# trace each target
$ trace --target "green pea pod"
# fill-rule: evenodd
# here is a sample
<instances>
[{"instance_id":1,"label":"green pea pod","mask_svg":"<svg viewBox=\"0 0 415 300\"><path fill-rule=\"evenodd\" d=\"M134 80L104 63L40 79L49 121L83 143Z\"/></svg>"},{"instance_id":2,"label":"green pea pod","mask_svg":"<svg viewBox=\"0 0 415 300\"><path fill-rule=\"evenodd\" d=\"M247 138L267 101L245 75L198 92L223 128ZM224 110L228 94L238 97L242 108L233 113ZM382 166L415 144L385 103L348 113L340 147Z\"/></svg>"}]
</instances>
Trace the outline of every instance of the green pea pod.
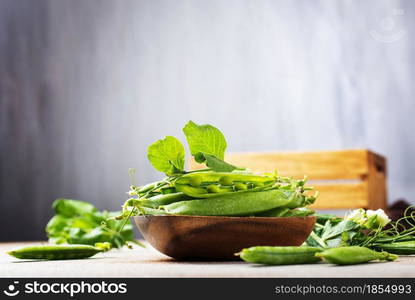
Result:
<instances>
[{"instance_id":1,"label":"green pea pod","mask_svg":"<svg viewBox=\"0 0 415 300\"><path fill-rule=\"evenodd\" d=\"M317 213L315 214L317 218L316 223L318 223L324 225L328 220L332 223L334 223L336 224L342 221L344 219L342 218L332 214L321 214Z\"/></svg>"},{"instance_id":2,"label":"green pea pod","mask_svg":"<svg viewBox=\"0 0 415 300\"><path fill-rule=\"evenodd\" d=\"M140 194L147 192L156 187L160 182L161 181L156 181L158 182L153 182L145 185L138 188L137 192Z\"/></svg>"},{"instance_id":3,"label":"green pea pod","mask_svg":"<svg viewBox=\"0 0 415 300\"><path fill-rule=\"evenodd\" d=\"M190 197L185 194L181 192L176 193L164 194L157 195L147 199L137 199L137 204L143 206L151 208L157 208L162 205L165 205L173 203L179 201L190 199Z\"/></svg>"},{"instance_id":4,"label":"green pea pod","mask_svg":"<svg viewBox=\"0 0 415 300\"><path fill-rule=\"evenodd\" d=\"M255 247L247 248L242 250L239 254L242 259L247 262L252 263L262 264L269 265L279 265L302 264L315 263L321 260L320 258L315 256L315 254L323 251L323 249L315 247L309 247L305 246L297 247L293 247L289 246L285 247L257 246Z\"/></svg>"},{"instance_id":5,"label":"green pea pod","mask_svg":"<svg viewBox=\"0 0 415 300\"><path fill-rule=\"evenodd\" d=\"M160 191L161 194L173 194L177 192L175 188L173 187L168 186L170 187L161 188Z\"/></svg>"},{"instance_id":6,"label":"green pea pod","mask_svg":"<svg viewBox=\"0 0 415 300\"><path fill-rule=\"evenodd\" d=\"M334 264L341 265L348 265L364 263L375 260L385 260L392 261L399 257L398 256L387 252L377 252L368 248L364 247L356 246L350 246L348 247L343 247L331 248L324 251L320 253L316 253L316 256L322 258L327 261Z\"/></svg>"},{"instance_id":7,"label":"green pea pod","mask_svg":"<svg viewBox=\"0 0 415 300\"><path fill-rule=\"evenodd\" d=\"M98 253L107 251L111 248L110 243L98 243L94 246L84 245L49 245L31 246L8 252L8 254L20 259L31 259L54 260L79 259L88 258Z\"/></svg>"},{"instance_id":8,"label":"green pea pod","mask_svg":"<svg viewBox=\"0 0 415 300\"><path fill-rule=\"evenodd\" d=\"M241 216L252 215L272 209L276 207L281 207L287 204L291 199L292 192L279 190L274 189L274 190L255 192L232 193L226 194L212 198L184 201L182 201L159 207L170 214L187 215L214 216Z\"/></svg>"},{"instance_id":9,"label":"green pea pod","mask_svg":"<svg viewBox=\"0 0 415 300\"><path fill-rule=\"evenodd\" d=\"M410 241L397 242L382 244L376 245L373 247L377 250L387 251L390 253L406 255L410 255L415 254L415 240Z\"/></svg>"},{"instance_id":10,"label":"green pea pod","mask_svg":"<svg viewBox=\"0 0 415 300\"><path fill-rule=\"evenodd\" d=\"M139 210L139 214L144 215L166 215L169 214L165 211L160 209L144 207L142 206L138 208Z\"/></svg>"},{"instance_id":11,"label":"green pea pod","mask_svg":"<svg viewBox=\"0 0 415 300\"><path fill-rule=\"evenodd\" d=\"M296 209L292 209L285 207L278 207L259 214L254 215L260 217L303 217L311 215L313 215L315 212L312 210L304 207Z\"/></svg>"},{"instance_id":12,"label":"green pea pod","mask_svg":"<svg viewBox=\"0 0 415 300\"><path fill-rule=\"evenodd\" d=\"M307 216L312 215L316 212L315 211L307 208L302 207L304 208L292 209L288 211L284 214L283 213L283 217L303 217Z\"/></svg>"},{"instance_id":13,"label":"green pea pod","mask_svg":"<svg viewBox=\"0 0 415 300\"><path fill-rule=\"evenodd\" d=\"M308 196L301 194L298 190L297 193L293 194L292 201L291 201L285 206L292 209L306 206L311 204L314 203L317 197L317 195L313 196Z\"/></svg>"},{"instance_id":14,"label":"green pea pod","mask_svg":"<svg viewBox=\"0 0 415 300\"><path fill-rule=\"evenodd\" d=\"M292 199L286 206L286 207L291 209L299 207L303 207L305 204L305 196L297 192L292 194Z\"/></svg>"},{"instance_id":15,"label":"green pea pod","mask_svg":"<svg viewBox=\"0 0 415 300\"><path fill-rule=\"evenodd\" d=\"M255 215L257 217L281 217L291 209L283 207L282 207L278 207Z\"/></svg>"}]
</instances>

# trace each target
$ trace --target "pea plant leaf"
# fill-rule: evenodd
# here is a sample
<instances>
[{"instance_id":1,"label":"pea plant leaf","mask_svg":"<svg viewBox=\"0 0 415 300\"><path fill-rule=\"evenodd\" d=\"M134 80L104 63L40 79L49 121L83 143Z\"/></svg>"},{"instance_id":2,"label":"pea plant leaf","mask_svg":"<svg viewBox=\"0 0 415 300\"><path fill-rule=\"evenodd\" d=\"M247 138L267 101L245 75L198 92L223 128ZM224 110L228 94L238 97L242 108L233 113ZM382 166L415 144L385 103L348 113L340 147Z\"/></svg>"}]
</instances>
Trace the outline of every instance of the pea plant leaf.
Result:
<instances>
[{"instance_id":1,"label":"pea plant leaf","mask_svg":"<svg viewBox=\"0 0 415 300\"><path fill-rule=\"evenodd\" d=\"M237 168L236 167L224 161L224 155L227 145L224 135L215 127L209 124L203 125L198 125L190 120L183 129L185 135L189 145L191 153L195 157L196 162L201 163L205 162L206 165L213 170L219 172L230 172Z\"/></svg>"},{"instance_id":2,"label":"pea plant leaf","mask_svg":"<svg viewBox=\"0 0 415 300\"><path fill-rule=\"evenodd\" d=\"M79 215L87 213L92 213L96 211L96 208L91 204L90 203L78 200L71 199L59 198L53 202L52 206L56 214L59 214L66 217L74 217L77 215Z\"/></svg>"},{"instance_id":3,"label":"pea plant leaf","mask_svg":"<svg viewBox=\"0 0 415 300\"><path fill-rule=\"evenodd\" d=\"M359 225L349 220L344 220L339 223L333 226L328 222L330 221L326 222L322 236L323 240L328 240L337 236L341 235L342 233L351 231L359 229L360 227Z\"/></svg>"},{"instance_id":4,"label":"pea plant leaf","mask_svg":"<svg viewBox=\"0 0 415 300\"><path fill-rule=\"evenodd\" d=\"M123 223L111 219L122 213L118 211L113 212L99 211L90 203L78 200L61 198L54 201L52 206L55 210L55 214L49 221L46 226L45 230L49 239L49 242L59 244L65 243L74 244L80 244L93 245L98 242L110 242L113 247L120 248L127 242L136 243L133 234L133 226L129 220L122 228Z\"/></svg>"},{"instance_id":5,"label":"pea plant leaf","mask_svg":"<svg viewBox=\"0 0 415 300\"><path fill-rule=\"evenodd\" d=\"M183 129L185 135L190 148L191 153L195 158L198 163L203 163L206 159L205 154L212 155L219 159L223 161L225 152L227 145L224 135L215 127L211 125L198 125L190 120Z\"/></svg>"},{"instance_id":6,"label":"pea plant leaf","mask_svg":"<svg viewBox=\"0 0 415 300\"><path fill-rule=\"evenodd\" d=\"M170 136L166 136L165 138L157 141L152 144L148 147L148 158L153 167L159 171L166 173L167 175L171 175L177 173L184 170L185 152L184 148L180 141L174 137Z\"/></svg>"}]
</instances>

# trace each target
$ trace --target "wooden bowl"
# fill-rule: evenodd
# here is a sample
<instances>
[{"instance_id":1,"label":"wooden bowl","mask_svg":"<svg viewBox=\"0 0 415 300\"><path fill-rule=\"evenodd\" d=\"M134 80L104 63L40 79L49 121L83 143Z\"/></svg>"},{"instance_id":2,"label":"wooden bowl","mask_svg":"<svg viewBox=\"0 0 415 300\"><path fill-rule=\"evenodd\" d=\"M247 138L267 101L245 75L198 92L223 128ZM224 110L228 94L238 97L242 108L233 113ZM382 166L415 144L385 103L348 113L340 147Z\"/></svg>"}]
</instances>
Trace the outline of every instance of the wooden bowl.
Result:
<instances>
[{"instance_id":1,"label":"wooden bowl","mask_svg":"<svg viewBox=\"0 0 415 300\"><path fill-rule=\"evenodd\" d=\"M135 223L146 240L156 249L162 253L178 260L223 260L238 259L234 254L247 247L264 245L265 246L299 246L305 241L311 232L316 220L315 216L299 217L227 217L205 216L181 216L175 215L155 216L140 216L134 217Z\"/></svg>"}]
</instances>

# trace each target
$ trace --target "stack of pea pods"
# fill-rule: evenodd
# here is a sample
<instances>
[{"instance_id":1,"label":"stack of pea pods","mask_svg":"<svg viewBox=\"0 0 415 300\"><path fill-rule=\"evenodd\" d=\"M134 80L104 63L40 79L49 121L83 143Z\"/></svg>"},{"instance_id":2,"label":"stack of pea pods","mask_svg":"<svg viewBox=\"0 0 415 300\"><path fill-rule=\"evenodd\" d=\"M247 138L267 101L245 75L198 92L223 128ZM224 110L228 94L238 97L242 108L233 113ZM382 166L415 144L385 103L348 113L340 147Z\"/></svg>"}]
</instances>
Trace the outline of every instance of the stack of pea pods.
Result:
<instances>
[{"instance_id":1,"label":"stack of pea pods","mask_svg":"<svg viewBox=\"0 0 415 300\"><path fill-rule=\"evenodd\" d=\"M225 216L263 216L273 217L306 216L314 213L314 211L305 207L315 201L318 193L311 195L307 192L313 188L305 186L306 179L297 180L272 174L257 175L247 170L237 170L230 172L215 172L209 169L203 169L167 177L160 181L143 186L131 186L129 193L133 197L127 200L123 207L123 217L140 214L145 215L172 215Z\"/></svg>"}]
</instances>

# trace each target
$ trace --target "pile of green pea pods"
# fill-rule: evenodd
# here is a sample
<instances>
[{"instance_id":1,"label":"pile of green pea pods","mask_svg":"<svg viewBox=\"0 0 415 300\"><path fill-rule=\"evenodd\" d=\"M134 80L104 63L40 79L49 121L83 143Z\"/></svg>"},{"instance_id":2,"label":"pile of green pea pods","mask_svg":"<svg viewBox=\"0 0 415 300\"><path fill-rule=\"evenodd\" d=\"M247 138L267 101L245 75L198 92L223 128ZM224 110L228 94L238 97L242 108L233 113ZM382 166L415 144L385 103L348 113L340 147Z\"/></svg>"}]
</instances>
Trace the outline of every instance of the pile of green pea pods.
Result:
<instances>
[{"instance_id":1,"label":"pile of green pea pods","mask_svg":"<svg viewBox=\"0 0 415 300\"><path fill-rule=\"evenodd\" d=\"M317 193L311 196L306 192L313 188L305 186L306 179L296 180L271 174L257 175L245 170L238 170L230 172L216 172L206 169L181 174L167 177L163 180L139 187L132 185L129 194L134 197L129 199L124 204L122 218L137 214L150 215L158 214L165 215L231 216L263 216L272 217L307 216L315 212L304 207L316 201Z\"/></svg>"}]
</instances>

